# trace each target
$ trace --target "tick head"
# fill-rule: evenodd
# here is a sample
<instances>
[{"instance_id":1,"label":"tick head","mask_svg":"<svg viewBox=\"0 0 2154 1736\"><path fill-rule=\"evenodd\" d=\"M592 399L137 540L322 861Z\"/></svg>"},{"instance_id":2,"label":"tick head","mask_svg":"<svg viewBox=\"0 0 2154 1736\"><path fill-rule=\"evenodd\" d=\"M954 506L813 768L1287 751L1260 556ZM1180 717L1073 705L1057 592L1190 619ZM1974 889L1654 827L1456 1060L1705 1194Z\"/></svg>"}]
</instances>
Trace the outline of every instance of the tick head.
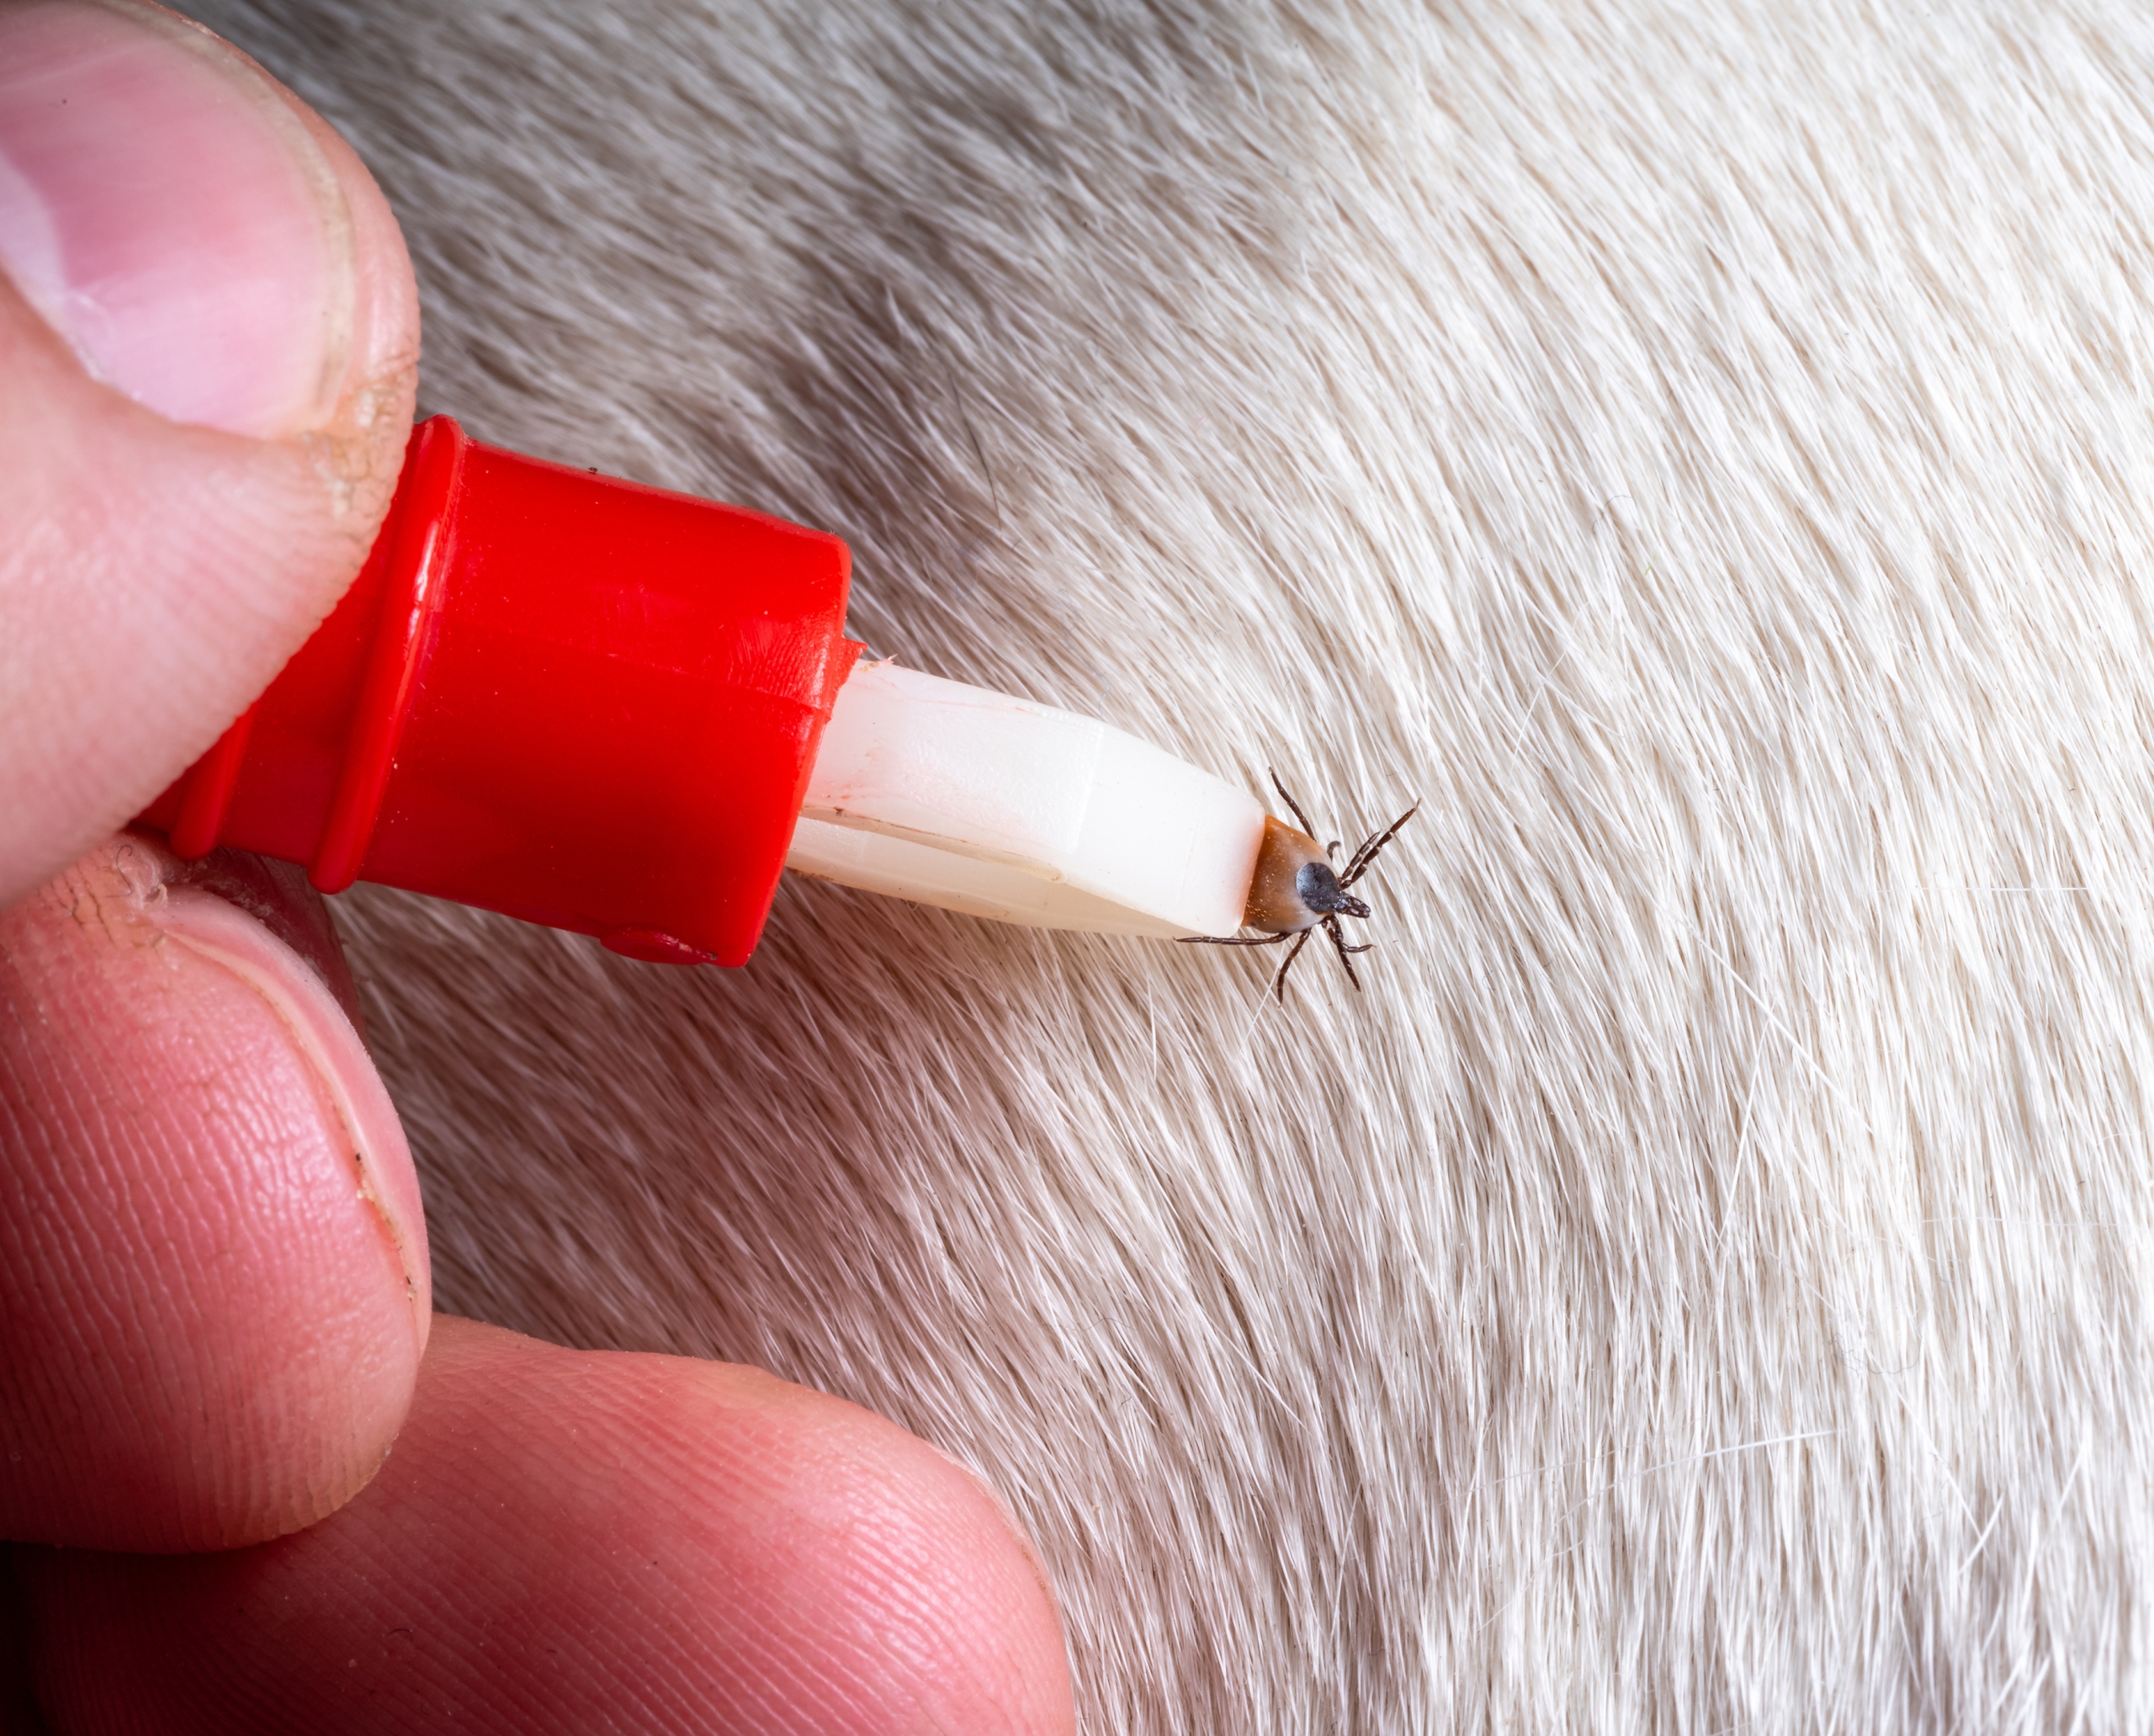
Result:
<instances>
[{"instance_id":1,"label":"tick head","mask_svg":"<svg viewBox=\"0 0 2154 1736\"><path fill-rule=\"evenodd\" d=\"M1366 920L1371 914L1368 905L1344 890L1330 863L1321 859L1306 862L1298 868L1295 881L1295 895L1308 910L1318 915L1344 915Z\"/></svg>"}]
</instances>

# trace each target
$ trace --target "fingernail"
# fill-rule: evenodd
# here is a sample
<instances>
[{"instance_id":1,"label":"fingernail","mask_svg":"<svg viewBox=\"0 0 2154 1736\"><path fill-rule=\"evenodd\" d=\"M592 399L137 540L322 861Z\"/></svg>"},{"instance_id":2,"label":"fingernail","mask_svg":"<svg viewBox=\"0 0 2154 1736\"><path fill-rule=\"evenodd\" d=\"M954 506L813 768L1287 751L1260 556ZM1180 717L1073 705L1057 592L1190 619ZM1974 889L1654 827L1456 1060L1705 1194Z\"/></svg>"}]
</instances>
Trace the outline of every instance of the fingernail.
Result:
<instances>
[{"instance_id":1,"label":"fingernail","mask_svg":"<svg viewBox=\"0 0 2154 1736\"><path fill-rule=\"evenodd\" d=\"M207 868L181 863L154 840L130 834L114 841L111 872L127 886L133 914L187 950L222 967L257 994L276 1014L347 1133L357 1190L374 1214L402 1269L422 1349L431 1320L431 1283L421 1196L401 1123L324 959L316 956L303 906L271 877L248 878L242 865L259 860L217 852ZM323 912L321 945L334 953Z\"/></svg>"},{"instance_id":2,"label":"fingernail","mask_svg":"<svg viewBox=\"0 0 2154 1736\"><path fill-rule=\"evenodd\" d=\"M167 418L266 439L320 425L341 385L357 295L352 216L336 173L281 92L257 66L214 36L169 13L122 0L44 0L0 11L0 268L97 377Z\"/></svg>"},{"instance_id":3,"label":"fingernail","mask_svg":"<svg viewBox=\"0 0 2154 1736\"><path fill-rule=\"evenodd\" d=\"M279 953L279 944L235 907L195 889L176 888L156 919L171 941L224 968L250 987L283 1021L299 1055L307 1062L348 1136L353 1181L401 1268L419 1346L422 1350L432 1310L428 1257L417 1181L396 1114L355 1034L319 979Z\"/></svg>"}]
</instances>

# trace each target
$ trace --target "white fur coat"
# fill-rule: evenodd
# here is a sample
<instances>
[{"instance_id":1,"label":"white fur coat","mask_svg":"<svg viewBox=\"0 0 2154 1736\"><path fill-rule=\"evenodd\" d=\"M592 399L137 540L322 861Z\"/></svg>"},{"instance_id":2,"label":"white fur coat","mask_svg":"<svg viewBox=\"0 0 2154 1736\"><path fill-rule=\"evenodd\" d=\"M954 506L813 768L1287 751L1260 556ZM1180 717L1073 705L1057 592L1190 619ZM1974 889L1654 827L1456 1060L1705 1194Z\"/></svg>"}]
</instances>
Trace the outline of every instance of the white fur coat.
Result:
<instances>
[{"instance_id":1,"label":"white fur coat","mask_svg":"<svg viewBox=\"0 0 2154 1736\"><path fill-rule=\"evenodd\" d=\"M216 0L201 10L347 130L405 221L427 299L423 401L486 439L788 514L854 544L857 631L912 665L1101 716L1256 791L1276 764L1329 837L1425 805L1374 873L1364 994L1313 948L1273 1007L1266 955L1016 931L816 885L788 884L747 970L679 972L609 958L591 943L390 894L342 900L377 1049L422 1163L443 1304L563 1341L742 1359L880 1410L981 1468L1039 1542L1062 1601L1085 1727L1101 1732L2126 1730L2154 1724L2154 13L2092 0Z\"/></svg>"}]
</instances>

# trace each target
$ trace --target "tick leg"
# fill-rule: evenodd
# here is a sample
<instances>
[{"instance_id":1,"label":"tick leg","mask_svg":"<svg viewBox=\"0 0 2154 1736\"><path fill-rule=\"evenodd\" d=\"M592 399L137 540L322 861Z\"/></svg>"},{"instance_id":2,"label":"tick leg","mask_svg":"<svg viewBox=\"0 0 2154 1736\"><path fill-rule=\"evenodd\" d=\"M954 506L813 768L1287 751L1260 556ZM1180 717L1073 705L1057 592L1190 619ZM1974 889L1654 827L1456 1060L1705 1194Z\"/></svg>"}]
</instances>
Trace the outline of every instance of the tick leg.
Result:
<instances>
[{"instance_id":1,"label":"tick leg","mask_svg":"<svg viewBox=\"0 0 2154 1736\"><path fill-rule=\"evenodd\" d=\"M1351 886L1371 865L1376 857L1418 812L1420 803L1417 802L1381 834L1371 836L1359 847L1340 878L1342 889Z\"/></svg>"},{"instance_id":2,"label":"tick leg","mask_svg":"<svg viewBox=\"0 0 2154 1736\"><path fill-rule=\"evenodd\" d=\"M1300 808L1298 804L1287 789L1275 769L1267 767L1276 788L1294 814L1304 833L1313 838L1315 835L1315 829Z\"/></svg>"},{"instance_id":3,"label":"tick leg","mask_svg":"<svg viewBox=\"0 0 2154 1736\"><path fill-rule=\"evenodd\" d=\"M1265 946L1278 944L1291 937L1291 932L1256 937L1227 937L1195 936L1177 937L1178 943L1194 943L1249 946Z\"/></svg>"},{"instance_id":4,"label":"tick leg","mask_svg":"<svg viewBox=\"0 0 2154 1736\"><path fill-rule=\"evenodd\" d=\"M1370 950L1367 946L1350 948L1344 941L1343 934L1335 916L1327 916L1324 926L1337 951L1350 981L1358 993L1362 989L1349 958L1350 953Z\"/></svg>"},{"instance_id":5,"label":"tick leg","mask_svg":"<svg viewBox=\"0 0 2154 1736\"><path fill-rule=\"evenodd\" d=\"M1276 976L1272 985L1276 998L1283 1006L1283 985L1288 971L1314 930L1306 929L1300 932Z\"/></svg>"}]
</instances>

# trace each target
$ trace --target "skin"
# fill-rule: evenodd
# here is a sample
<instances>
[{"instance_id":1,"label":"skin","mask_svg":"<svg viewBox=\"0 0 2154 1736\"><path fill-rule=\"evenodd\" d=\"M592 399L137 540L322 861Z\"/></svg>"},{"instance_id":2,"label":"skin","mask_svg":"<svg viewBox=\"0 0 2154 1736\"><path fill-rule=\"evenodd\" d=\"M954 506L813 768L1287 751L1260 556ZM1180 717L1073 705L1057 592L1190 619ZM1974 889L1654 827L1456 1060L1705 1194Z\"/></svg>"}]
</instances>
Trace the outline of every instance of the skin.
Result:
<instances>
[{"instance_id":1,"label":"skin","mask_svg":"<svg viewBox=\"0 0 2154 1736\"><path fill-rule=\"evenodd\" d=\"M396 226L363 167L324 124L241 55L167 12L71 0L0 8L0 1534L13 1539L0 1598L0 1726L192 1729L490 1728L707 1730L1069 1729L1071 1691L1053 1603L1035 1558L990 1492L937 1452L869 1413L749 1370L659 1357L574 1353L431 1313L419 1187L397 1119L350 1017L349 987L324 911L296 874L224 854L190 866L119 829L263 687L354 576L385 507L410 420L418 342L416 291Z\"/></svg>"}]
</instances>

